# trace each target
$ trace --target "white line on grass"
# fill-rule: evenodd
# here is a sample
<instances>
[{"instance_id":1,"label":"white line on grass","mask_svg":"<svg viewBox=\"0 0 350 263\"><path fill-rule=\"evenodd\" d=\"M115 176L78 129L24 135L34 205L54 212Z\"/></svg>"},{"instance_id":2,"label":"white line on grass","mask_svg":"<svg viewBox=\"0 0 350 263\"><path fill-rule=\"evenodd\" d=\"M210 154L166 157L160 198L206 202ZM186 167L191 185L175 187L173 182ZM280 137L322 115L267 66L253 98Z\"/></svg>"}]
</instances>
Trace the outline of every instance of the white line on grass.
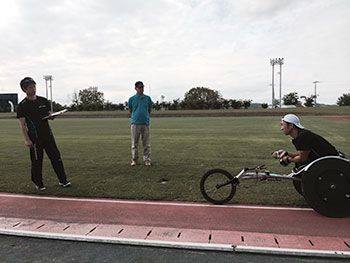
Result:
<instances>
[{"instance_id":1,"label":"white line on grass","mask_svg":"<svg viewBox=\"0 0 350 263\"><path fill-rule=\"evenodd\" d=\"M44 200L67 201L81 202L110 203L123 204L146 205L174 206L193 207L201 207L224 208L229 208L250 209L273 210L278 210L307 211L312 211L312 208L284 207L259 206L241 205L220 205L187 203L181 202L166 202L144 201L122 200L95 199L83 198L74 198L58 197L40 196L13 194L0 193L0 197L12 198L35 199Z\"/></svg>"}]
</instances>

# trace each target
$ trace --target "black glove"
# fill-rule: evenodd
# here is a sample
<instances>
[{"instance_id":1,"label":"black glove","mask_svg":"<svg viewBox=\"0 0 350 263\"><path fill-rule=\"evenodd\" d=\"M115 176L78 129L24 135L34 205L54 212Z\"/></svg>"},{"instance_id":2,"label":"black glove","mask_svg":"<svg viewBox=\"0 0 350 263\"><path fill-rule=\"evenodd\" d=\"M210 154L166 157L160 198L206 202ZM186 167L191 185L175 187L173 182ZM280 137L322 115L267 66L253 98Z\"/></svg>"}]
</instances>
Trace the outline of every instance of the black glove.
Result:
<instances>
[{"instance_id":1,"label":"black glove","mask_svg":"<svg viewBox=\"0 0 350 263\"><path fill-rule=\"evenodd\" d=\"M286 158L280 158L280 160L279 161L281 165L285 167L286 166L289 164L288 157Z\"/></svg>"}]
</instances>

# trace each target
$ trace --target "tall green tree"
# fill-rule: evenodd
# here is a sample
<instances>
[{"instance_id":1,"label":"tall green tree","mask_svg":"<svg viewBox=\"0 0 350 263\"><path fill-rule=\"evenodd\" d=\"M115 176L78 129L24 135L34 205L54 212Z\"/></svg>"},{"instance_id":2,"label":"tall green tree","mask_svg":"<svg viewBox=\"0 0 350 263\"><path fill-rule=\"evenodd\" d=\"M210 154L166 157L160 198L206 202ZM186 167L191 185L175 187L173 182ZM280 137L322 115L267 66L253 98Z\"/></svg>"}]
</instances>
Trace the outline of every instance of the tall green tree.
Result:
<instances>
[{"instance_id":1,"label":"tall green tree","mask_svg":"<svg viewBox=\"0 0 350 263\"><path fill-rule=\"evenodd\" d=\"M283 100L283 104L286 105L299 105L302 103L299 101L299 97L297 93L298 92L291 92L291 93L284 95L282 99Z\"/></svg>"},{"instance_id":2,"label":"tall green tree","mask_svg":"<svg viewBox=\"0 0 350 263\"><path fill-rule=\"evenodd\" d=\"M248 109L251 105L252 100L243 100L242 105L245 109Z\"/></svg>"},{"instance_id":3,"label":"tall green tree","mask_svg":"<svg viewBox=\"0 0 350 263\"><path fill-rule=\"evenodd\" d=\"M231 105L230 104L230 100L224 99L221 100L222 106L222 108L227 109L229 109Z\"/></svg>"},{"instance_id":4,"label":"tall green tree","mask_svg":"<svg viewBox=\"0 0 350 263\"><path fill-rule=\"evenodd\" d=\"M229 102L230 102L230 106L234 109L239 109L243 106L242 104L242 100L240 100L230 99Z\"/></svg>"},{"instance_id":5,"label":"tall green tree","mask_svg":"<svg viewBox=\"0 0 350 263\"><path fill-rule=\"evenodd\" d=\"M103 104L104 102L104 96L103 92L98 91L98 87L89 87L88 89L84 89L79 91L79 99L82 104Z\"/></svg>"},{"instance_id":6,"label":"tall green tree","mask_svg":"<svg viewBox=\"0 0 350 263\"><path fill-rule=\"evenodd\" d=\"M171 110L176 110L180 109L180 99L174 99L172 103L171 102L168 109Z\"/></svg>"},{"instance_id":7,"label":"tall green tree","mask_svg":"<svg viewBox=\"0 0 350 263\"><path fill-rule=\"evenodd\" d=\"M54 101L53 102L53 111L55 112L65 109L63 108L65 107L60 104Z\"/></svg>"},{"instance_id":8,"label":"tall green tree","mask_svg":"<svg viewBox=\"0 0 350 263\"><path fill-rule=\"evenodd\" d=\"M104 106L104 96L103 92L98 91L98 87L90 87L87 89L79 90L79 94L75 93L73 95L73 103L71 107L71 108L75 108L80 111L84 110L89 111L96 111L103 110Z\"/></svg>"},{"instance_id":9,"label":"tall green tree","mask_svg":"<svg viewBox=\"0 0 350 263\"><path fill-rule=\"evenodd\" d=\"M302 99L303 97L304 101L305 99L304 106L309 107L313 107L315 104L315 100L316 96L315 95L311 95L310 97L305 96L301 96Z\"/></svg>"},{"instance_id":10,"label":"tall green tree","mask_svg":"<svg viewBox=\"0 0 350 263\"><path fill-rule=\"evenodd\" d=\"M181 104L182 108L191 109L220 109L222 104L221 102L222 98L221 94L218 91L214 90L204 87L197 87L191 89L187 92L185 94L184 99Z\"/></svg>"},{"instance_id":11,"label":"tall green tree","mask_svg":"<svg viewBox=\"0 0 350 263\"><path fill-rule=\"evenodd\" d=\"M161 109L161 105L159 101L155 101L157 102L153 103L153 109L156 110L160 110Z\"/></svg>"},{"instance_id":12,"label":"tall green tree","mask_svg":"<svg viewBox=\"0 0 350 263\"><path fill-rule=\"evenodd\" d=\"M343 94L342 96L338 98L337 103L337 105L342 106L350 106L350 93L346 93L348 94Z\"/></svg>"}]
</instances>

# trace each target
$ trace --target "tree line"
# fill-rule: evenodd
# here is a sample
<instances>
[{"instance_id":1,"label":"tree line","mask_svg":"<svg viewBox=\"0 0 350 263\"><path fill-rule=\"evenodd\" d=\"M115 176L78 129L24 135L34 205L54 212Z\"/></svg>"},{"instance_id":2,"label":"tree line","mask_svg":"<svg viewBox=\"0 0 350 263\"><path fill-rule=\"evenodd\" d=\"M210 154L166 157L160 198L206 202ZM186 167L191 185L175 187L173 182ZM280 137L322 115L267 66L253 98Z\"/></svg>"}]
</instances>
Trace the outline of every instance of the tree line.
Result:
<instances>
[{"instance_id":1,"label":"tree line","mask_svg":"<svg viewBox=\"0 0 350 263\"><path fill-rule=\"evenodd\" d=\"M297 92L291 92L291 93L284 95L282 99L284 105L293 105L297 106L298 105L302 105L306 107L314 107L316 103L316 97L315 95L307 96L299 96ZM348 94L344 94L338 98L337 103L338 106L350 106L350 93L346 93ZM301 98L302 100L303 98L304 102L303 105L301 100Z\"/></svg>"},{"instance_id":2,"label":"tree line","mask_svg":"<svg viewBox=\"0 0 350 263\"><path fill-rule=\"evenodd\" d=\"M248 99L244 100L240 99L227 99L223 98L219 91L204 87L195 87L186 92L183 99L175 99L171 101L164 101L164 96L162 96L162 100L153 103L153 110L172 110L221 109L245 109L250 108L252 100ZM122 111L127 109L127 102L115 104L109 101L104 99L104 93L98 90L98 87L90 87L73 93L72 102L70 106L63 106L57 103L53 102L54 111L57 111L66 108L72 111ZM302 105L302 98L304 101L304 106L309 107L315 106L315 96L299 96L297 92L291 92L291 93L284 95L282 99L284 105ZM350 93L347 93L338 98L337 105L342 106L350 105ZM268 108L268 103L262 103L261 108ZM278 106L278 101L276 100L273 106Z\"/></svg>"},{"instance_id":3,"label":"tree line","mask_svg":"<svg viewBox=\"0 0 350 263\"><path fill-rule=\"evenodd\" d=\"M162 95L162 101L153 102L153 110L173 110L196 109L231 109L250 108L252 100L247 100L225 99L222 96L218 91L203 87L195 87L186 92L183 100L175 99L172 101L163 101L164 97ZM104 93L98 90L98 87L90 87L75 93L74 91L71 106L64 106L54 103L54 111L56 111L65 108L69 108L70 111L106 111L127 110L127 102L115 104L109 101L104 99Z\"/></svg>"}]
</instances>

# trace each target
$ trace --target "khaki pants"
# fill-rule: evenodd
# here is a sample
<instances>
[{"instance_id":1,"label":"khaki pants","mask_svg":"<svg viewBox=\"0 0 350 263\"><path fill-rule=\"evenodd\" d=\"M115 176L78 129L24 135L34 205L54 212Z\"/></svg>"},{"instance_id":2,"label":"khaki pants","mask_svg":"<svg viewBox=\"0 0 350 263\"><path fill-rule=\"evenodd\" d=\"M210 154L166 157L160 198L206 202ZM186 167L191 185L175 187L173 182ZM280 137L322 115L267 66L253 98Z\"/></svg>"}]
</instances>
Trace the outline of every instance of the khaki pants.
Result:
<instances>
[{"instance_id":1,"label":"khaki pants","mask_svg":"<svg viewBox=\"0 0 350 263\"><path fill-rule=\"evenodd\" d=\"M133 124L131 125L131 129L132 147L131 145L132 160L138 161L138 144L140 136L141 134L143 145L143 161L151 161L150 157L151 153L150 136L150 130L148 125L142 124Z\"/></svg>"}]
</instances>

